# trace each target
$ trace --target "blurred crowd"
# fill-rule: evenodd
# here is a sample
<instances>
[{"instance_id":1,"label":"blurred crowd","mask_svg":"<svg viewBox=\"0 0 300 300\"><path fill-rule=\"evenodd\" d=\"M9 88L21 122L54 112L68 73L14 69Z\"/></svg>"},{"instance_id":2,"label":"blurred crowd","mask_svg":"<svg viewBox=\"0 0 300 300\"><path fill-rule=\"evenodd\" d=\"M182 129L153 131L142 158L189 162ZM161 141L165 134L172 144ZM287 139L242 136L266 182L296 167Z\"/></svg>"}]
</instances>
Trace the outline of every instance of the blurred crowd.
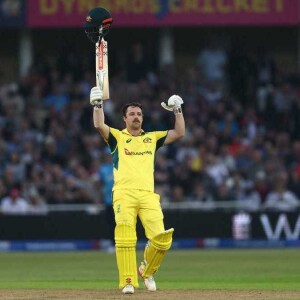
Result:
<instances>
[{"instance_id":1,"label":"blurred crowd","mask_svg":"<svg viewBox=\"0 0 300 300\"><path fill-rule=\"evenodd\" d=\"M175 63L157 67L149 59L142 45L136 42L126 58L114 60L110 77L110 89L111 99L104 103L107 125L118 128L123 128L121 108L125 103L135 101L142 103L144 112L144 130L163 130L172 128L175 116L161 108L160 102L173 94L180 94L185 102L183 108L186 124L186 136L178 142L159 150L156 159L156 190L161 196L162 204L183 203L198 204L204 208L218 207L218 203L237 202L246 209L254 211L260 209L273 209L283 211L299 210L300 187L300 86L297 74L289 74L277 68L276 61L266 49L258 49L256 54L248 53L238 45L233 45L232 49L224 49L217 43L213 42L199 52L194 64L179 68ZM104 188L99 176L99 168L106 159L107 149L105 143L93 126L92 119L92 108L89 102L89 93L95 82L94 64L84 68L81 57L61 56L52 65L45 61L36 61L27 74L15 82L0 86L0 189L1 209L2 213L46 213L49 204L74 204L103 203L102 192Z\"/></svg>"}]
</instances>

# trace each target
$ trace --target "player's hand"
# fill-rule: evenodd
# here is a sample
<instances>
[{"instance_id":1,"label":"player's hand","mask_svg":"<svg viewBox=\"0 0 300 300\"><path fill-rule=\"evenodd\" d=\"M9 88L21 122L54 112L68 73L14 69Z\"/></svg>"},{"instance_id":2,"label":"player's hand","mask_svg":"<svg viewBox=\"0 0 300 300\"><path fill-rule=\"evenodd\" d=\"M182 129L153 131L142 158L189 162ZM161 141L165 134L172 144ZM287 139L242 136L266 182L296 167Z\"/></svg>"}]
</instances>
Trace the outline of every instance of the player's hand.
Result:
<instances>
[{"instance_id":1,"label":"player's hand","mask_svg":"<svg viewBox=\"0 0 300 300\"><path fill-rule=\"evenodd\" d=\"M99 87L93 87L90 92L90 104L94 106L101 106L103 101L102 102L103 92Z\"/></svg>"},{"instance_id":2,"label":"player's hand","mask_svg":"<svg viewBox=\"0 0 300 300\"><path fill-rule=\"evenodd\" d=\"M181 97L177 95L172 95L169 99L162 102L161 105L164 109L171 111L175 111L174 110L182 107L180 106L184 103Z\"/></svg>"},{"instance_id":3,"label":"player's hand","mask_svg":"<svg viewBox=\"0 0 300 300\"><path fill-rule=\"evenodd\" d=\"M168 100L168 106L173 106L175 108L180 108L183 103L184 103L181 97L177 95L172 95Z\"/></svg>"}]
</instances>

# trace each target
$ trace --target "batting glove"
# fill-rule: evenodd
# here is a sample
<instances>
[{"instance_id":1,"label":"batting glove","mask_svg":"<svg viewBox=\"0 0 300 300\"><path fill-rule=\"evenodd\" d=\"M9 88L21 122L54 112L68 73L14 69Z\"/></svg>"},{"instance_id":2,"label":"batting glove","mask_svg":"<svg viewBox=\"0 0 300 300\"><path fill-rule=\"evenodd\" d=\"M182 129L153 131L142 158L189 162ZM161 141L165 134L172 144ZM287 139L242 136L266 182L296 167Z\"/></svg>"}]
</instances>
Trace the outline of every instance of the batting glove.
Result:
<instances>
[{"instance_id":1,"label":"batting glove","mask_svg":"<svg viewBox=\"0 0 300 300\"><path fill-rule=\"evenodd\" d=\"M102 103L103 103L102 99L103 95L103 91L98 87L93 87L90 92L90 104L97 107L102 107Z\"/></svg>"},{"instance_id":2,"label":"batting glove","mask_svg":"<svg viewBox=\"0 0 300 300\"><path fill-rule=\"evenodd\" d=\"M177 109L180 109L182 104L184 103L181 97L177 95L172 95L169 99L162 102L161 105L164 109L171 111L173 111Z\"/></svg>"}]
</instances>

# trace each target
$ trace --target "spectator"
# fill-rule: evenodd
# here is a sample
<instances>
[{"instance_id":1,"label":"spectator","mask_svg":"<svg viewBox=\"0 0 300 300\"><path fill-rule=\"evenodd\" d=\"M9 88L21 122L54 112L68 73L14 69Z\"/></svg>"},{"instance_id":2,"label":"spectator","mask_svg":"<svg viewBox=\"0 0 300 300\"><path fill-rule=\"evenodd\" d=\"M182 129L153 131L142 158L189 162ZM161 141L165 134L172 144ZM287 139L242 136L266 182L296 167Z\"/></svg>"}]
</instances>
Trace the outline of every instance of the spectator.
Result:
<instances>
[{"instance_id":1,"label":"spectator","mask_svg":"<svg viewBox=\"0 0 300 300\"><path fill-rule=\"evenodd\" d=\"M29 205L28 214L37 215L44 215L48 213L48 209L45 201L38 192L37 189L36 189L32 187L32 188L29 189L27 196L28 201Z\"/></svg>"},{"instance_id":2,"label":"spectator","mask_svg":"<svg viewBox=\"0 0 300 300\"><path fill-rule=\"evenodd\" d=\"M296 195L294 193L287 189L286 184L287 186L288 175L287 177L287 172L283 171L279 173L278 173L276 177L275 178L274 184L272 189L267 196L263 207L266 209L274 210L279 211L294 211L298 208L300 207L300 202Z\"/></svg>"},{"instance_id":3,"label":"spectator","mask_svg":"<svg viewBox=\"0 0 300 300\"><path fill-rule=\"evenodd\" d=\"M171 194L170 197L172 202L175 203L182 202L186 199L183 198L185 198L184 191L183 187L180 185L177 185L173 186L171 190Z\"/></svg>"},{"instance_id":4,"label":"spectator","mask_svg":"<svg viewBox=\"0 0 300 300\"><path fill-rule=\"evenodd\" d=\"M24 180L25 176L26 167L24 163L24 162L21 161L19 153L14 151L9 154L9 159L7 163L7 167L10 168L13 173L13 177L14 177L16 182L19 183L20 183Z\"/></svg>"},{"instance_id":5,"label":"spectator","mask_svg":"<svg viewBox=\"0 0 300 300\"><path fill-rule=\"evenodd\" d=\"M217 186L214 192L213 196L215 201L220 202L227 202L235 200L235 198L234 194L231 190L232 185L224 182Z\"/></svg>"},{"instance_id":6,"label":"spectator","mask_svg":"<svg viewBox=\"0 0 300 300\"><path fill-rule=\"evenodd\" d=\"M18 83L12 83L11 84L4 86L0 89L0 92L1 104L4 110L8 110L12 108L13 108L17 115L20 115L24 110L25 103L24 98L20 95Z\"/></svg>"},{"instance_id":7,"label":"spectator","mask_svg":"<svg viewBox=\"0 0 300 300\"><path fill-rule=\"evenodd\" d=\"M201 203L201 207L205 209L210 209L215 208L214 201L213 197L212 196L208 191L203 183L199 182L195 182L191 195L190 200L194 202Z\"/></svg>"},{"instance_id":8,"label":"spectator","mask_svg":"<svg viewBox=\"0 0 300 300\"><path fill-rule=\"evenodd\" d=\"M261 170L256 173L253 182L254 180L254 189L259 193L262 205L265 201L266 197L269 193L270 189L269 183L267 179L267 176L264 170Z\"/></svg>"},{"instance_id":9,"label":"spectator","mask_svg":"<svg viewBox=\"0 0 300 300\"><path fill-rule=\"evenodd\" d=\"M57 82L56 84L54 84L52 89L50 93L46 95L46 96L44 99L44 103L46 107L46 108L55 110L55 112L62 112L66 107L66 106L70 101L69 96L64 93L63 92Z\"/></svg>"},{"instance_id":10,"label":"spectator","mask_svg":"<svg viewBox=\"0 0 300 300\"><path fill-rule=\"evenodd\" d=\"M15 187L10 190L9 195L3 198L1 202L1 211L3 214L14 215L23 215L28 213L30 209L30 207L28 203L25 199L21 197L20 192L21 191L17 188Z\"/></svg>"},{"instance_id":11,"label":"spectator","mask_svg":"<svg viewBox=\"0 0 300 300\"><path fill-rule=\"evenodd\" d=\"M207 158L206 163L206 169L205 167L206 172L213 180L216 186L222 185L228 177L229 173L227 168L225 164L221 162L217 156L213 154L208 154L206 158Z\"/></svg>"},{"instance_id":12,"label":"spectator","mask_svg":"<svg viewBox=\"0 0 300 300\"><path fill-rule=\"evenodd\" d=\"M244 179L240 174L236 173L232 178L233 182L233 187L232 189L234 194L234 198L237 202L238 207L241 209L251 211L255 211L260 209L261 207L261 197L259 193L255 188L254 183L250 180Z\"/></svg>"},{"instance_id":13,"label":"spectator","mask_svg":"<svg viewBox=\"0 0 300 300\"><path fill-rule=\"evenodd\" d=\"M92 199L91 199L89 194L85 187L80 185L76 179L73 175L67 175L63 177L64 198L65 203L68 204L83 204L92 203Z\"/></svg>"}]
</instances>

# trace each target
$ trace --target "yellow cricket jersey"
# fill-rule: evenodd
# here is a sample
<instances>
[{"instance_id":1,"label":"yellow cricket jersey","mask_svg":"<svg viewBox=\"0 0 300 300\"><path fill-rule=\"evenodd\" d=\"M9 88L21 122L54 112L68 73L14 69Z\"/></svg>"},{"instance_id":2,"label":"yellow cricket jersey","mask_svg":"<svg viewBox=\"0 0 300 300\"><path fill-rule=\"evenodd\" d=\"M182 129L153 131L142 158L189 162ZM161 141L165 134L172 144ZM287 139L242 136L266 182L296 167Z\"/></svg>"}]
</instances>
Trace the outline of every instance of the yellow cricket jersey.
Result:
<instances>
[{"instance_id":1,"label":"yellow cricket jersey","mask_svg":"<svg viewBox=\"0 0 300 300\"><path fill-rule=\"evenodd\" d=\"M121 131L117 129L111 128L110 129L109 137L107 142L111 150L114 167L114 185L113 190L126 189L137 189L149 191L154 191L154 163L156 150L163 145L168 132L168 131L141 132L140 136L133 136L125 129Z\"/></svg>"}]
</instances>

